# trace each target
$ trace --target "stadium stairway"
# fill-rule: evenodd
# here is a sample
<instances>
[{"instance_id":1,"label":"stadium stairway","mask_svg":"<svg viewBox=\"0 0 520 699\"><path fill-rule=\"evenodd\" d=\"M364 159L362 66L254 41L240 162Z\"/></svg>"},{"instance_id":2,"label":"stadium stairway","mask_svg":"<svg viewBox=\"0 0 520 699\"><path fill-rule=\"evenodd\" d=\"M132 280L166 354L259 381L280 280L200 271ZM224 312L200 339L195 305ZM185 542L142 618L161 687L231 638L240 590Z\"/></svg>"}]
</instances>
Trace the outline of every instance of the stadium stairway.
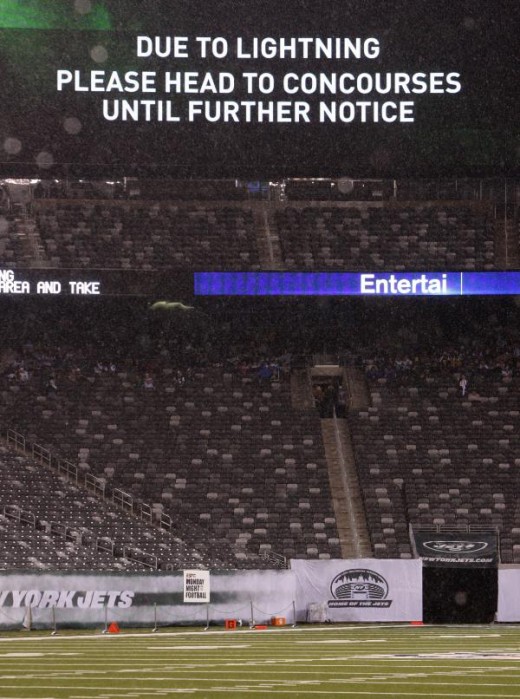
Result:
<instances>
[{"instance_id":1,"label":"stadium stairway","mask_svg":"<svg viewBox=\"0 0 520 699\"><path fill-rule=\"evenodd\" d=\"M291 403L293 408L298 409L309 410L314 407L314 399L312 393L312 388L308 368L302 369L293 369L291 373Z\"/></svg>"},{"instance_id":2,"label":"stadium stairway","mask_svg":"<svg viewBox=\"0 0 520 699\"><path fill-rule=\"evenodd\" d=\"M264 269L273 270L278 270L283 268L282 261L282 255L276 223L274 217L274 210L270 207L268 202L261 202L252 207L256 236L256 242L261 263Z\"/></svg>"},{"instance_id":3,"label":"stadium stairway","mask_svg":"<svg viewBox=\"0 0 520 699\"><path fill-rule=\"evenodd\" d=\"M342 558L357 558L370 557L372 552L365 514L358 479L348 425L346 419L329 418L321 420L322 436L329 473L329 477L333 503L339 535Z\"/></svg>"},{"instance_id":4,"label":"stadium stairway","mask_svg":"<svg viewBox=\"0 0 520 699\"><path fill-rule=\"evenodd\" d=\"M344 369L343 377L344 383L348 388L349 400L350 409L359 410L367 409L370 405L370 395L366 380L362 371L355 367L350 366Z\"/></svg>"},{"instance_id":5,"label":"stadium stairway","mask_svg":"<svg viewBox=\"0 0 520 699\"><path fill-rule=\"evenodd\" d=\"M16 238L18 246L17 254L18 262L21 258L28 267L40 268L49 266L49 262L45 255L43 245L39 233L36 222L33 218L27 215L17 217L13 223L13 233Z\"/></svg>"},{"instance_id":6,"label":"stadium stairway","mask_svg":"<svg viewBox=\"0 0 520 699\"><path fill-rule=\"evenodd\" d=\"M495 255L498 266L502 269L518 269L520 264L520 237L518 234L518 226L513 213L503 212L496 217L494 229L495 237L494 243L495 247Z\"/></svg>"}]
</instances>

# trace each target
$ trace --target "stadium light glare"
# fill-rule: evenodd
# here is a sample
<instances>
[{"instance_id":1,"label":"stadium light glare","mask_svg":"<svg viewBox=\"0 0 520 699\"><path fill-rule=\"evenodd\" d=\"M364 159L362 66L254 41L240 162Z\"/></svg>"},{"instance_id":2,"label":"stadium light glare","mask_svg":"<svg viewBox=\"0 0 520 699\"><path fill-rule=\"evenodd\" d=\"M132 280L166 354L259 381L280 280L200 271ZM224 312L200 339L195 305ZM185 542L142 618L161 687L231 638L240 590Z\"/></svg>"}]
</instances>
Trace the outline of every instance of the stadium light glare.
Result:
<instances>
[{"instance_id":1,"label":"stadium light glare","mask_svg":"<svg viewBox=\"0 0 520 699\"><path fill-rule=\"evenodd\" d=\"M46 0L0 0L0 29L73 29L108 30L112 28L112 22L110 14L104 2L92 2L91 8L89 12L82 13L75 11L73 3L66 0L54 0L50 2Z\"/></svg>"}]
</instances>

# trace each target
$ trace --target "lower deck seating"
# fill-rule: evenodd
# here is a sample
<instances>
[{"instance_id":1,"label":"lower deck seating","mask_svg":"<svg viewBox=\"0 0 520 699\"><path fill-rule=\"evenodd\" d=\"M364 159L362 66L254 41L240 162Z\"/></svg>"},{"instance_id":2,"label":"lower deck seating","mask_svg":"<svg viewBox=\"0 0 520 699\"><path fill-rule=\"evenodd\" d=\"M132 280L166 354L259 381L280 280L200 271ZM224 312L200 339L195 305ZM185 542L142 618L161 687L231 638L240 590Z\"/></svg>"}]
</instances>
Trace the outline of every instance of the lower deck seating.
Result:
<instances>
[{"instance_id":1,"label":"lower deck seating","mask_svg":"<svg viewBox=\"0 0 520 699\"><path fill-rule=\"evenodd\" d=\"M55 450L87 471L103 478L110 486L120 488L171 516L181 537L198 549L229 567L231 561L221 551L234 551L235 565L258 565L257 555L270 550L288 557L338 557L340 550L317 414L292 410L288 383L247 378L215 368L199 369L182 385L177 385L174 371L167 369L155 379L154 389L146 389L127 373L99 375L79 384L60 381L60 390L54 395L42 395L36 381L4 388L3 395L10 423L29 438Z\"/></svg>"},{"instance_id":2,"label":"lower deck seating","mask_svg":"<svg viewBox=\"0 0 520 699\"><path fill-rule=\"evenodd\" d=\"M1 565L2 569L25 568L68 570L150 570L207 565L208 561L202 553L191 549L181 540L164 531L157 530L101 501L86 490L75 485L25 455L0 446L0 539Z\"/></svg>"},{"instance_id":3,"label":"lower deck seating","mask_svg":"<svg viewBox=\"0 0 520 699\"><path fill-rule=\"evenodd\" d=\"M410 386L393 385L384 378L371 383L372 408L351 414L350 419L356 457L376 554L380 556L411 555L408 525L450 527L472 526L501 530L502 562L520 562L520 507L518 503L520 488L520 431L519 378L475 377L470 391L463 397L455 378L438 376Z\"/></svg>"}]
</instances>

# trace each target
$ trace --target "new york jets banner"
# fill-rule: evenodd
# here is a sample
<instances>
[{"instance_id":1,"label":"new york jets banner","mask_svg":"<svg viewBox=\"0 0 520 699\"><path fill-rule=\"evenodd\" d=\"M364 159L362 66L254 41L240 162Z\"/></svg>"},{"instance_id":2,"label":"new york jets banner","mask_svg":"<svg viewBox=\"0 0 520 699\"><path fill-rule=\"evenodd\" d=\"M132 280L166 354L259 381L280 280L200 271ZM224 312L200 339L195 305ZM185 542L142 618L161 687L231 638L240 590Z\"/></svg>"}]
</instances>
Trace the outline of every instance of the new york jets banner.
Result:
<instances>
[{"instance_id":1,"label":"new york jets banner","mask_svg":"<svg viewBox=\"0 0 520 699\"><path fill-rule=\"evenodd\" d=\"M36 573L0 575L0 628L18 628L23 624L27 625L28 609L32 626L48 628L52 624L67 626L98 626L112 622L130 626L151 626L156 623L161 625L221 623L227 618L242 619L246 624L252 619L257 623L266 622L273 616L292 617L293 601L295 597L295 581L293 573L287 570L202 571L192 570L163 574L134 575L128 574L40 574Z\"/></svg>"},{"instance_id":2,"label":"new york jets banner","mask_svg":"<svg viewBox=\"0 0 520 699\"><path fill-rule=\"evenodd\" d=\"M502 565L498 571L498 595L497 622L520 622L520 566L516 565Z\"/></svg>"},{"instance_id":3,"label":"new york jets banner","mask_svg":"<svg viewBox=\"0 0 520 699\"><path fill-rule=\"evenodd\" d=\"M492 532L465 533L457 532L440 532L414 531L413 534L417 553L421 558L425 565L431 567L466 567L481 568L497 566L497 542L496 535Z\"/></svg>"},{"instance_id":4,"label":"new york jets banner","mask_svg":"<svg viewBox=\"0 0 520 699\"><path fill-rule=\"evenodd\" d=\"M307 620L310 609L321 607L324 612L325 620L336 621L388 622L422 620L422 562L418 560L335 559L315 561L303 560L292 560L291 565L296 577L297 616L299 620Z\"/></svg>"}]
</instances>

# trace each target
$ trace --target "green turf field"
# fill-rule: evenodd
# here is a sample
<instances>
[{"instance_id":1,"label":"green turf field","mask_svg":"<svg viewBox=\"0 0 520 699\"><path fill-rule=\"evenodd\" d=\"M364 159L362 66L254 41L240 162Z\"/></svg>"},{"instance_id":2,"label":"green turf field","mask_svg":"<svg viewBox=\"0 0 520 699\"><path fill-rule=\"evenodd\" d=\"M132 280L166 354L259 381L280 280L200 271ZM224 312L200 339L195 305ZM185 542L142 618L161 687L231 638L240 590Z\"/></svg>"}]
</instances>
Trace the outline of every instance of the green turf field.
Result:
<instances>
[{"instance_id":1,"label":"green turf field","mask_svg":"<svg viewBox=\"0 0 520 699\"><path fill-rule=\"evenodd\" d=\"M0 699L21 698L109 699L190 696L213 699L228 694L235 698L251 696L290 698L349 697L520 697L520 626L418 627L404 626L384 627L352 626L302 627L295 629L248 630L182 630L152 634L123 632L119 635L61 634L55 636L18 631L0 636Z\"/></svg>"}]
</instances>

